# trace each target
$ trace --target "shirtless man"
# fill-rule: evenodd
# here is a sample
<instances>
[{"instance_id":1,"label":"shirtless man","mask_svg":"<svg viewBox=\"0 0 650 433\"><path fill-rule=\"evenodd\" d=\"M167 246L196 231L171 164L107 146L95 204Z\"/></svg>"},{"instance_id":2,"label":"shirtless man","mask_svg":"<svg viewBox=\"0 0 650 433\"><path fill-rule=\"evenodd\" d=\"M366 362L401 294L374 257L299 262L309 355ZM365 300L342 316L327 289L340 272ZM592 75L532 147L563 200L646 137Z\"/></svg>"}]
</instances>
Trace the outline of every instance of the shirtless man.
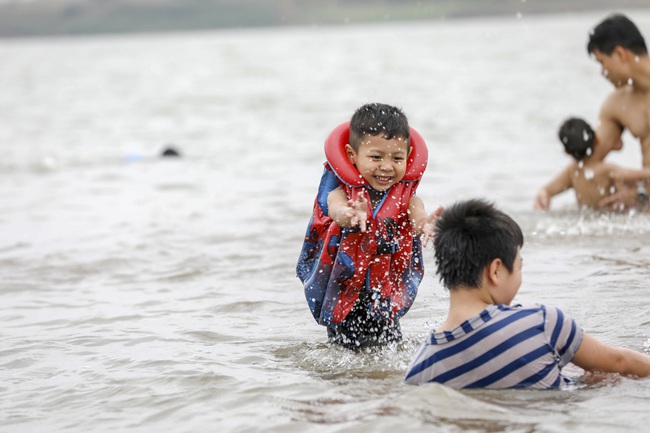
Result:
<instances>
[{"instance_id":1,"label":"shirtless man","mask_svg":"<svg viewBox=\"0 0 650 433\"><path fill-rule=\"evenodd\" d=\"M603 160L609 151L615 149L620 142L623 131L627 129L640 141L644 168L650 168L650 59L644 39L635 24L623 15L616 14L610 16L594 28L590 35L587 50L601 64L603 76L615 86L615 90L611 92L602 105L596 130L597 142L593 156L595 160ZM599 204L601 208L622 210L642 204L648 200L647 192L642 185L637 188L635 184L627 184L615 193L602 199ZM571 187L571 179L576 166L572 164L553 179L553 183L567 189ZM550 198L542 187L535 200L536 209L548 210L550 204Z\"/></svg>"}]
</instances>

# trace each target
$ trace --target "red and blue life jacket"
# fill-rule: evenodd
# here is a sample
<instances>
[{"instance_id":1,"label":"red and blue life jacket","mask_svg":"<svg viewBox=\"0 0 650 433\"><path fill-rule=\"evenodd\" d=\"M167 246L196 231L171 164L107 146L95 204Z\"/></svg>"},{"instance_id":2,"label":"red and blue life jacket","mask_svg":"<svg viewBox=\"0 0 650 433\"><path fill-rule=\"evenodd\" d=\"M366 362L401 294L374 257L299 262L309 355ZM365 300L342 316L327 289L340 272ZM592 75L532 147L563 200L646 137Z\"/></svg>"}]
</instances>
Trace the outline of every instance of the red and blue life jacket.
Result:
<instances>
[{"instance_id":1,"label":"red and blue life jacket","mask_svg":"<svg viewBox=\"0 0 650 433\"><path fill-rule=\"evenodd\" d=\"M342 322L357 302L362 291L368 291L369 296L362 297L371 300L367 306L371 313L389 320L403 316L412 305L424 272L420 239L414 234L408 213L409 201L415 192L427 164L428 153L425 141L418 132L411 128L410 133L411 152L407 161L406 174L402 180L387 191L383 199L373 211L368 193L369 186L346 155L345 146L349 141L349 122L345 122L331 132L325 143L326 162L315 201L313 211L297 266L297 275L303 283L306 300L315 319L320 325L335 326ZM367 218L369 222L366 232L362 233L358 227L348 229L339 227L328 215L327 199L330 192L340 186L351 200L356 200L358 194L364 194L368 203Z\"/></svg>"}]
</instances>

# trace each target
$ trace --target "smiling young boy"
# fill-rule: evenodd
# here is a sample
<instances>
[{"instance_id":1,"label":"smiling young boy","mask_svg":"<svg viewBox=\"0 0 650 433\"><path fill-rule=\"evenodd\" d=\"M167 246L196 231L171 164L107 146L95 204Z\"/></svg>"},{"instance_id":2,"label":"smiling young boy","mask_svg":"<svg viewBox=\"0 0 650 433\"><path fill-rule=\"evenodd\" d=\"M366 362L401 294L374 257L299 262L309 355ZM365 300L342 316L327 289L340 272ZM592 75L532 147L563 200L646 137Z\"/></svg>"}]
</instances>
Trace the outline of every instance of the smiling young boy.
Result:
<instances>
[{"instance_id":1,"label":"smiling young boy","mask_svg":"<svg viewBox=\"0 0 650 433\"><path fill-rule=\"evenodd\" d=\"M369 186L366 189L372 209L376 209L389 190L403 179L406 171L407 159L411 151L410 140L410 130L406 116L397 108L381 104L370 104L360 108L352 118L350 128L350 143L345 146L346 155ZM329 193L328 197L329 215L340 227L350 228L359 225L362 232L366 231L366 214L368 203L365 195L359 194L356 200L351 200L343 188L339 187ZM431 235L433 226L427 224L427 217L423 203L419 197L412 195L409 200L410 217L417 234Z\"/></svg>"},{"instance_id":2,"label":"smiling young boy","mask_svg":"<svg viewBox=\"0 0 650 433\"><path fill-rule=\"evenodd\" d=\"M389 105L373 103L362 106L354 114L349 124L349 139L340 147L337 140L326 145L327 161L312 216L297 267L297 273L304 285L307 302L316 321L327 328L329 341L356 350L368 345L383 344L401 340L399 318L406 313L414 301L423 272L420 235L424 235L424 245L433 232L433 223L441 209L427 216L422 200L414 194L426 164L426 147L422 139L412 140L412 131L404 114L400 109Z\"/></svg>"},{"instance_id":3,"label":"smiling young boy","mask_svg":"<svg viewBox=\"0 0 650 433\"><path fill-rule=\"evenodd\" d=\"M561 374L561 369L570 362L588 371L611 372L642 377L650 376L650 357L632 350L613 347L598 341L582 330L576 322L558 308L541 305L532 307L510 306L522 282L522 258L523 234L516 221L483 200L470 200L457 203L445 210L436 222L434 245L437 271L444 286L449 290L450 304L447 317L440 327L429 335L414 355L405 378L407 384L420 384L430 382L441 383L453 388L523 388L546 389L560 388L571 380Z\"/></svg>"}]
</instances>

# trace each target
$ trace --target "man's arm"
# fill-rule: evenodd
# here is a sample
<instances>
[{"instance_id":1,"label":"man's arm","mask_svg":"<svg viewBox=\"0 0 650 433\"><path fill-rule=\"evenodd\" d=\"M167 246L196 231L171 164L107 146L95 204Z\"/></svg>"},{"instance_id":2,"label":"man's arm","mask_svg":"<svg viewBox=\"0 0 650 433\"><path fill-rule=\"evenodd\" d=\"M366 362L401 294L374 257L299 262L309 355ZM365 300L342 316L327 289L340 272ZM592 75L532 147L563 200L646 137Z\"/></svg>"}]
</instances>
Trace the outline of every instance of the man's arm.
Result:
<instances>
[{"instance_id":1,"label":"man's arm","mask_svg":"<svg viewBox=\"0 0 650 433\"><path fill-rule=\"evenodd\" d=\"M594 371L616 373L641 377L645 377L650 376L650 356L629 349L610 346L585 333L584 332L582 341L572 361L576 365L588 371Z\"/></svg>"},{"instance_id":2,"label":"man's arm","mask_svg":"<svg viewBox=\"0 0 650 433\"><path fill-rule=\"evenodd\" d=\"M646 181L650 180L650 168L644 168L639 170L620 167L618 165L610 171L610 178L616 182L632 182L634 183L642 181Z\"/></svg>"},{"instance_id":3,"label":"man's arm","mask_svg":"<svg viewBox=\"0 0 650 433\"><path fill-rule=\"evenodd\" d=\"M602 161L611 150L615 148L620 141L624 128L617 119L615 108L622 103L618 100L618 91L614 90L606 99L601 107L599 118L595 131L596 137L594 148L594 160Z\"/></svg>"},{"instance_id":4,"label":"man's arm","mask_svg":"<svg viewBox=\"0 0 650 433\"><path fill-rule=\"evenodd\" d=\"M646 168L639 170L625 168L608 163L609 176L616 186L616 193L604 198L599 201L599 207L605 210L614 210L619 211L629 209L635 207L648 205L648 195L644 184L647 184L650 179L650 168Z\"/></svg>"}]
</instances>

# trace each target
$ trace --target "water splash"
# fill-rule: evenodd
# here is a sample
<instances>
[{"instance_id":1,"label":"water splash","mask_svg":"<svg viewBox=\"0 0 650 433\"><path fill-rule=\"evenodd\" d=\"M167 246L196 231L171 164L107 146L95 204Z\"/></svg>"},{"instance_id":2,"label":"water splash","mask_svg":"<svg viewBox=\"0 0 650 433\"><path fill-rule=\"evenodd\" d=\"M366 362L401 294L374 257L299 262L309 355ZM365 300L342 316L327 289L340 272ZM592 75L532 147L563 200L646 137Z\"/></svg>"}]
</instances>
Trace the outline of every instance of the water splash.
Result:
<instances>
[{"instance_id":1,"label":"water splash","mask_svg":"<svg viewBox=\"0 0 650 433\"><path fill-rule=\"evenodd\" d=\"M531 232L532 236L539 239L547 239L581 237L599 237L622 236L636 237L650 233L650 215L633 210L625 213L600 213L586 209L578 212L568 212L553 214L548 214L543 218L537 220Z\"/></svg>"}]
</instances>

